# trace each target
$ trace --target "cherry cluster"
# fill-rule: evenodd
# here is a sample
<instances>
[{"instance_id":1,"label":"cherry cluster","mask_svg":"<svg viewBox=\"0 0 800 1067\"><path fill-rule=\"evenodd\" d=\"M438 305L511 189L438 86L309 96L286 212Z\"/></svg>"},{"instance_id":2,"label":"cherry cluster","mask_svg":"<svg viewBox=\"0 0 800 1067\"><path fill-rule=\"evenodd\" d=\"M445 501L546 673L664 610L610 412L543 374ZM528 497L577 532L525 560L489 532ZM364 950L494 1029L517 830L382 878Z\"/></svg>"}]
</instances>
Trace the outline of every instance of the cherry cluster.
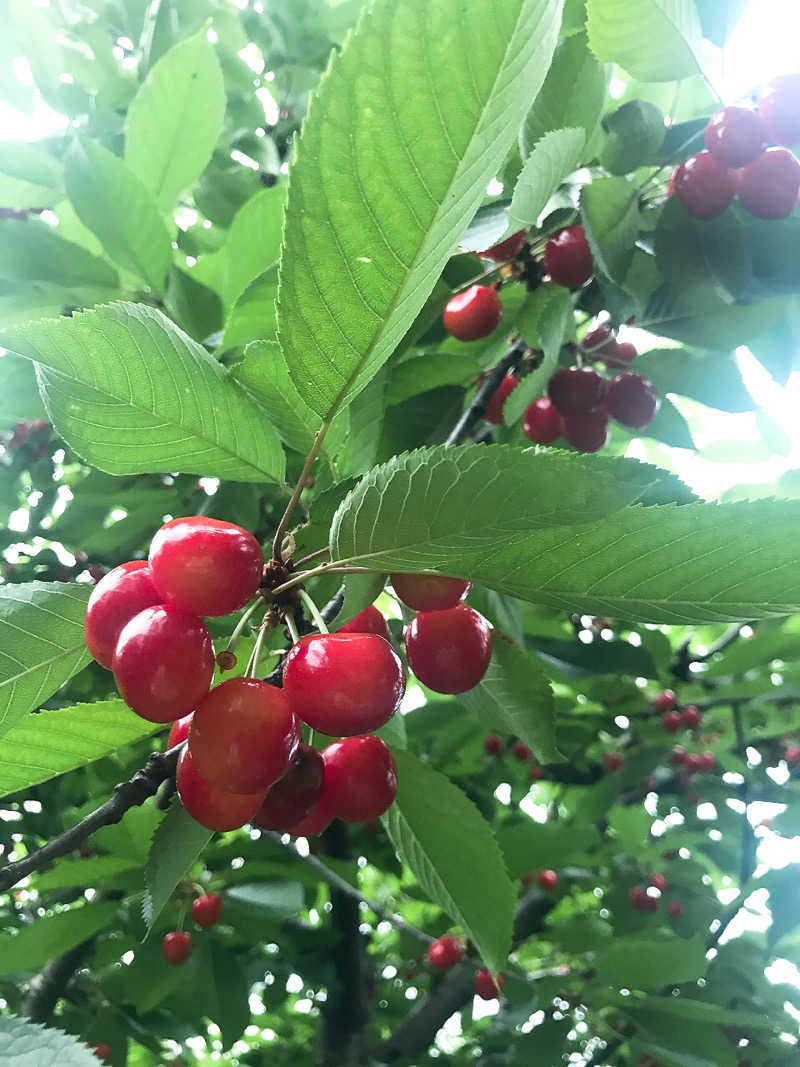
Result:
<instances>
[{"instance_id":1,"label":"cherry cluster","mask_svg":"<svg viewBox=\"0 0 800 1067\"><path fill-rule=\"evenodd\" d=\"M556 871L552 869L545 869L537 873L533 872L528 872L521 877L521 883L525 888L529 888L536 882L544 891L551 891L555 889L558 884L558 875Z\"/></svg>"},{"instance_id":2,"label":"cherry cluster","mask_svg":"<svg viewBox=\"0 0 800 1067\"><path fill-rule=\"evenodd\" d=\"M634 910L653 912L658 911L662 896L666 889L668 884L666 876L661 873L654 873L650 878L648 887L641 884L634 885L629 891L629 898L631 906ZM667 902L667 913L672 918L680 918L683 913L683 906L678 900L672 899Z\"/></svg>"},{"instance_id":3,"label":"cherry cluster","mask_svg":"<svg viewBox=\"0 0 800 1067\"><path fill-rule=\"evenodd\" d=\"M461 941L453 935L444 935L434 940L429 946L427 953L428 961L434 969L442 971L448 970L462 961L464 953ZM475 995L485 1000L491 1000L498 997L504 985L504 979L502 974L498 974L495 979L487 969L480 969L476 972L474 984Z\"/></svg>"},{"instance_id":4,"label":"cherry cluster","mask_svg":"<svg viewBox=\"0 0 800 1067\"><path fill-rule=\"evenodd\" d=\"M789 148L800 141L800 74L779 76L762 89L756 110L735 106L723 108L712 117L705 132L705 150L690 156L675 169L669 180L668 194L677 196L690 215L708 221L721 214L736 198L751 215L764 219L779 219L789 216L796 206L800 189L800 162Z\"/></svg>"},{"instance_id":5,"label":"cherry cluster","mask_svg":"<svg viewBox=\"0 0 800 1067\"><path fill-rule=\"evenodd\" d=\"M192 902L191 915L196 924L204 929L214 926L221 920L223 912L223 900L217 893L207 893L199 896ZM167 933L162 940L162 953L166 962L174 967L184 964L191 954L192 944L192 936L189 932L181 930L175 930Z\"/></svg>"},{"instance_id":6,"label":"cherry cluster","mask_svg":"<svg viewBox=\"0 0 800 1067\"><path fill-rule=\"evenodd\" d=\"M658 694L654 702L656 708L663 713L661 720L665 731L672 734L682 729L698 729L702 722L702 715L699 709L694 705L686 705L682 710L678 710L678 704L676 694L671 690L667 689Z\"/></svg>"}]
</instances>

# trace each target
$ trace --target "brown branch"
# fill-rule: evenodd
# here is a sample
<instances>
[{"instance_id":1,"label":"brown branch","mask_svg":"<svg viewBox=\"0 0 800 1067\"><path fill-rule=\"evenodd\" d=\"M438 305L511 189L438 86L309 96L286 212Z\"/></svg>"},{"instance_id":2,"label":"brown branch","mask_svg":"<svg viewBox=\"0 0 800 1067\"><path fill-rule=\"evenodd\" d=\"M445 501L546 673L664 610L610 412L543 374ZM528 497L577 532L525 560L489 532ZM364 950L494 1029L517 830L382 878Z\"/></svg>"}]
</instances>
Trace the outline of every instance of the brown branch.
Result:
<instances>
[{"instance_id":1,"label":"brown branch","mask_svg":"<svg viewBox=\"0 0 800 1067\"><path fill-rule=\"evenodd\" d=\"M20 1007L21 1013L37 1023L46 1023L50 1021L56 1005L70 980L88 957L93 946L94 939L90 938L61 955L49 961L31 981Z\"/></svg>"},{"instance_id":2,"label":"brown branch","mask_svg":"<svg viewBox=\"0 0 800 1067\"><path fill-rule=\"evenodd\" d=\"M522 339L517 339L511 345L506 353L493 368L489 370L472 400L459 419L445 442L445 446L457 445L465 440L475 425L485 413L490 400L505 375L515 368L527 351L527 347Z\"/></svg>"}]
</instances>

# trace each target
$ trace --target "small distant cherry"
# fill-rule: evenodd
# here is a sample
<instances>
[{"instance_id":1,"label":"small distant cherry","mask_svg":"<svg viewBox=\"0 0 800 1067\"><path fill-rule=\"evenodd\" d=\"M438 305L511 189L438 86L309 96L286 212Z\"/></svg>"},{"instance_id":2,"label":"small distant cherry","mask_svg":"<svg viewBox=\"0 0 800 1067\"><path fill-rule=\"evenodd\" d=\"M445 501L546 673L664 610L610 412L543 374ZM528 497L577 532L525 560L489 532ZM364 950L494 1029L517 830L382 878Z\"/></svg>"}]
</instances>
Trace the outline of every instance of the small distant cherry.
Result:
<instances>
[{"instance_id":1,"label":"small distant cherry","mask_svg":"<svg viewBox=\"0 0 800 1067\"><path fill-rule=\"evenodd\" d=\"M659 905L659 901L658 897L648 894L646 888L640 885L632 887L629 893L629 898L632 906L635 910L650 911L656 911Z\"/></svg>"},{"instance_id":2,"label":"small distant cherry","mask_svg":"<svg viewBox=\"0 0 800 1067\"><path fill-rule=\"evenodd\" d=\"M786 762L790 765L800 764L800 747L796 746L791 746L785 750L785 756Z\"/></svg>"},{"instance_id":3,"label":"small distant cherry","mask_svg":"<svg viewBox=\"0 0 800 1067\"><path fill-rule=\"evenodd\" d=\"M221 920L223 911L223 900L217 893L208 893L198 897L192 902L191 909L192 918L200 927L207 928L213 926Z\"/></svg>"},{"instance_id":4,"label":"small distant cherry","mask_svg":"<svg viewBox=\"0 0 800 1067\"><path fill-rule=\"evenodd\" d=\"M528 406L523 415L522 426L523 433L533 442L539 444L550 444L559 438L562 433L562 419L559 412L548 397L541 397Z\"/></svg>"},{"instance_id":5,"label":"small distant cherry","mask_svg":"<svg viewBox=\"0 0 800 1067\"><path fill-rule=\"evenodd\" d=\"M674 710L677 706L677 698L675 692L669 688L660 692L655 698L654 703L657 709L663 711Z\"/></svg>"},{"instance_id":6,"label":"small distant cherry","mask_svg":"<svg viewBox=\"0 0 800 1067\"><path fill-rule=\"evenodd\" d=\"M405 644L409 665L419 681L437 693L456 694L470 690L480 682L489 666L492 648L491 628L485 618L469 606L461 604L446 611L422 612L417 614L406 629Z\"/></svg>"},{"instance_id":7,"label":"small distant cherry","mask_svg":"<svg viewBox=\"0 0 800 1067\"><path fill-rule=\"evenodd\" d=\"M698 758L698 765L700 770L707 773L713 772L717 765L716 758L712 752L707 751L700 754Z\"/></svg>"},{"instance_id":8,"label":"small distant cherry","mask_svg":"<svg viewBox=\"0 0 800 1067\"><path fill-rule=\"evenodd\" d=\"M495 290L489 286L473 285L464 291L456 294L448 301L443 314L443 322L446 329L451 335L462 341L472 341L486 337L496 329L502 318L502 304Z\"/></svg>"},{"instance_id":9,"label":"small distant cherry","mask_svg":"<svg viewBox=\"0 0 800 1067\"><path fill-rule=\"evenodd\" d=\"M681 746L675 746L669 758L669 763L674 766L680 766L686 764L688 756L687 751Z\"/></svg>"},{"instance_id":10,"label":"small distant cherry","mask_svg":"<svg viewBox=\"0 0 800 1067\"><path fill-rule=\"evenodd\" d=\"M427 951L428 959L431 965L438 970L447 970L459 963L463 957L463 949L460 941L452 935L445 935L432 942Z\"/></svg>"},{"instance_id":11,"label":"small distant cherry","mask_svg":"<svg viewBox=\"0 0 800 1067\"><path fill-rule=\"evenodd\" d=\"M486 1000L496 999L499 995L504 985L504 978L502 974L498 974L496 980L492 977L491 972L485 969L480 969L475 976L475 994L480 998Z\"/></svg>"},{"instance_id":12,"label":"small distant cherry","mask_svg":"<svg viewBox=\"0 0 800 1067\"><path fill-rule=\"evenodd\" d=\"M406 574L398 573L390 575L392 586L397 596L405 605L416 611L431 611L446 610L460 604L471 591L471 582L460 579L431 574Z\"/></svg>"},{"instance_id":13,"label":"small distant cherry","mask_svg":"<svg viewBox=\"0 0 800 1067\"><path fill-rule=\"evenodd\" d=\"M322 755L312 746L302 743L294 754L288 772L269 789L263 804L253 819L253 823L261 829L287 831L311 813L322 795L324 780L324 765Z\"/></svg>"},{"instance_id":14,"label":"small distant cherry","mask_svg":"<svg viewBox=\"0 0 800 1067\"><path fill-rule=\"evenodd\" d=\"M585 284L593 276L594 266L590 248L583 227L576 225L563 229L549 239L545 247L544 258L545 267L551 278L556 284L569 288L576 288Z\"/></svg>"},{"instance_id":15,"label":"small distant cherry","mask_svg":"<svg viewBox=\"0 0 800 1067\"><path fill-rule=\"evenodd\" d=\"M111 1045L104 1043L100 1043L91 1046L93 1052L96 1057L103 1062L108 1062L111 1058L113 1051Z\"/></svg>"},{"instance_id":16,"label":"small distant cherry","mask_svg":"<svg viewBox=\"0 0 800 1067\"><path fill-rule=\"evenodd\" d=\"M562 417L562 435L567 442L582 453L594 453L604 448L608 440L608 415L605 410L590 411Z\"/></svg>"},{"instance_id":17,"label":"small distant cherry","mask_svg":"<svg viewBox=\"0 0 800 1067\"><path fill-rule=\"evenodd\" d=\"M521 762L526 762L532 757L532 751L529 746L520 740L516 740L512 746L512 753L517 760Z\"/></svg>"},{"instance_id":18,"label":"small distant cherry","mask_svg":"<svg viewBox=\"0 0 800 1067\"><path fill-rule=\"evenodd\" d=\"M556 871L551 869L545 869L540 872L538 876L538 881L541 888L547 891L555 889L558 883L558 875Z\"/></svg>"},{"instance_id":19,"label":"small distant cherry","mask_svg":"<svg viewBox=\"0 0 800 1067\"><path fill-rule=\"evenodd\" d=\"M379 738L371 733L359 736L347 737L328 745L323 751L325 792L331 808L338 817L348 822L361 822L376 819L386 811L394 800L397 790L397 769L390 748Z\"/></svg>"},{"instance_id":20,"label":"small distant cherry","mask_svg":"<svg viewBox=\"0 0 800 1067\"><path fill-rule=\"evenodd\" d=\"M534 883L536 876L534 872L528 872L522 875L520 880L522 885L526 888L530 888Z\"/></svg>"},{"instance_id":21,"label":"small distant cherry","mask_svg":"<svg viewBox=\"0 0 800 1067\"><path fill-rule=\"evenodd\" d=\"M499 754L503 750L504 744L503 740L498 734L489 734L484 740L484 750L488 755L495 756Z\"/></svg>"},{"instance_id":22,"label":"small distant cherry","mask_svg":"<svg viewBox=\"0 0 800 1067\"><path fill-rule=\"evenodd\" d=\"M498 387L489 399L484 416L485 421L495 425L504 425L504 407L507 399L521 382L514 374L507 374L501 381Z\"/></svg>"},{"instance_id":23,"label":"small distant cherry","mask_svg":"<svg viewBox=\"0 0 800 1067\"><path fill-rule=\"evenodd\" d=\"M90 653L103 667L110 668L115 648L122 629L133 617L146 608L162 603L163 598L154 585L151 572L145 561L132 561L118 566L100 579L92 591L87 606L85 624L85 637Z\"/></svg>"},{"instance_id":24,"label":"small distant cherry","mask_svg":"<svg viewBox=\"0 0 800 1067\"><path fill-rule=\"evenodd\" d=\"M533 780L537 781L542 779L544 775L544 771L542 767L534 763L529 769L529 777Z\"/></svg>"},{"instance_id":25,"label":"small distant cherry","mask_svg":"<svg viewBox=\"0 0 800 1067\"><path fill-rule=\"evenodd\" d=\"M191 953L192 941L191 933L183 931L171 931L164 936L162 944L162 951L165 961L171 965L176 966L184 964Z\"/></svg>"},{"instance_id":26,"label":"small distant cherry","mask_svg":"<svg viewBox=\"0 0 800 1067\"><path fill-rule=\"evenodd\" d=\"M705 147L727 167L737 168L748 164L766 148L769 141L769 135L764 122L759 113L747 108L732 106L718 111L709 122L705 134Z\"/></svg>"},{"instance_id":27,"label":"small distant cherry","mask_svg":"<svg viewBox=\"0 0 800 1067\"><path fill-rule=\"evenodd\" d=\"M205 780L197 770L187 747L179 758L176 776L177 791L187 813L204 827L216 831L230 831L242 827L252 819L263 803L265 796L264 792L249 795L235 794L216 788Z\"/></svg>"},{"instance_id":28,"label":"small distant cherry","mask_svg":"<svg viewBox=\"0 0 800 1067\"><path fill-rule=\"evenodd\" d=\"M581 341L581 347L585 354L597 357L603 355L613 355L617 344L613 329L606 325L601 325L588 332Z\"/></svg>"},{"instance_id":29,"label":"small distant cherry","mask_svg":"<svg viewBox=\"0 0 800 1067\"><path fill-rule=\"evenodd\" d=\"M668 902L667 908L668 914L671 918L680 918L683 914L683 906L678 900L672 900Z\"/></svg>"},{"instance_id":30,"label":"small distant cherry","mask_svg":"<svg viewBox=\"0 0 800 1067\"><path fill-rule=\"evenodd\" d=\"M610 416L623 425L632 428L643 428L651 422L659 406L659 397L652 382L640 375L632 372L623 372L612 379L608 385L606 407Z\"/></svg>"},{"instance_id":31,"label":"small distant cherry","mask_svg":"<svg viewBox=\"0 0 800 1067\"><path fill-rule=\"evenodd\" d=\"M669 733L675 733L682 727L683 723L681 714L675 710L671 710L664 713L661 720L664 729Z\"/></svg>"},{"instance_id":32,"label":"small distant cherry","mask_svg":"<svg viewBox=\"0 0 800 1067\"><path fill-rule=\"evenodd\" d=\"M714 156L707 149L687 158L681 163L674 175L674 192L689 214L699 219L710 220L721 214L733 200L737 189L736 173Z\"/></svg>"},{"instance_id":33,"label":"small distant cherry","mask_svg":"<svg viewBox=\"0 0 800 1067\"><path fill-rule=\"evenodd\" d=\"M694 705L687 705L683 710L681 714L682 724L686 729L696 729L701 725L702 719L702 715L699 709Z\"/></svg>"},{"instance_id":34,"label":"small distant cherry","mask_svg":"<svg viewBox=\"0 0 800 1067\"><path fill-rule=\"evenodd\" d=\"M800 143L800 74L778 75L762 88L758 101L758 110L768 130L771 139L779 144L789 146Z\"/></svg>"},{"instance_id":35,"label":"small distant cherry","mask_svg":"<svg viewBox=\"0 0 800 1067\"><path fill-rule=\"evenodd\" d=\"M654 873L650 879L650 885L662 892L664 891L667 885L667 879L665 875L661 873Z\"/></svg>"},{"instance_id":36,"label":"small distant cherry","mask_svg":"<svg viewBox=\"0 0 800 1067\"><path fill-rule=\"evenodd\" d=\"M604 767L607 773L615 773L620 770L623 765L624 760L621 754L617 752L609 752L604 755L603 760Z\"/></svg>"},{"instance_id":37,"label":"small distant cherry","mask_svg":"<svg viewBox=\"0 0 800 1067\"><path fill-rule=\"evenodd\" d=\"M476 253L481 257L490 259L496 262L504 262L512 260L519 254L525 242L526 234L525 229L515 232L504 240L483 251Z\"/></svg>"},{"instance_id":38,"label":"small distant cherry","mask_svg":"<svg viewBox=\"0 0 800 1067\"><path fill-rule=\"evenodd\" d=\"M605 404L607 389L606 380L595 370L589 367L568 367L556 371L548 381L548 393L549 399L562 416L569 416L598 410Z\"/></svg>"},{"instance_id":39,"label":"small distant cherry","mask_svg":"<svg viewBox=\"0 0 800 1067\"><path fill-rule=\"evenodd\" d=\"M338 629L337 633L371 633L376 634L388 641L390 636L386 620L376 606L371 605L359 613Z\"/></svg>"},{"instance_id":40,"label":"small distant cherry","mask_svg":"<svg viewBox=\"0 0 800 1067\"><path fill-rule=\"evenodd\" d=\"M740 171L738 179L738 199L752 216L764 219L779 219L789 216L797 205L800 188L800 163L791 151L782 147L771 147Z\"/></svg>"}]
</instances>

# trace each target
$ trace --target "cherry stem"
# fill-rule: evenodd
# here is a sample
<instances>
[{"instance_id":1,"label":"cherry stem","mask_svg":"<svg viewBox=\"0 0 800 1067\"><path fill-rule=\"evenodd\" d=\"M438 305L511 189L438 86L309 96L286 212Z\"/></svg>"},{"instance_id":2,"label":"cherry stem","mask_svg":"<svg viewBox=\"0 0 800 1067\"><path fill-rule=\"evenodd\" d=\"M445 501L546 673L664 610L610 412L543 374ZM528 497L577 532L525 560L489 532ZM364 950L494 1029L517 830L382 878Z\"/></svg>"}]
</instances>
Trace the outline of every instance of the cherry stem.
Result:
<instances>
[{"instance_id":1,"label":"cherry stem","mask_svg":"<svg viewBox=\"0 0 800 1067\"><path fill-rule=\"evenodd\" d=\"M270 620L269 613L266 613L258 630L256 641L245 671L245 677L255 678L256 673L265 635L268 630L272 628L273 623Z\"/></svg>"},{"instance_id":2,"label":"cherry stem","mask_svg":"<svg viewBox=\"0 0 800 1067\"><path fill-rule=\"evenodd\" d=\"M503 267L514 260L510 260L503 263L499 263L474 277L453 291L453 295L463 292L473 286L499 272Z\"/></svg>"},{"instance_id":3,"label":"cherry stem","mask_svg":"<svg viewBox=\"0 0 800 1067\"><path fill-rule=\"evenodd\" d=\"M283 562L282 551L282 544L291 519L314 462L318 454L329 425L329 421L324 419L315 434L314 441L305 461L304 465L275 533L272 548L272 558L278 562Z\"/></svg>"},{"instance_id":4,"label":"cherry stem","mask_svg":"<svg viewBox=\"0 0 800 1067\"><path fill-rule=\"evenodd\" d=\"M325 546L325 547L306 555L295 562L295 566L299 567L313 560L322 557L330 552L329 546Z\"/></svg>"},{"instance_id":5,"label":"cherry stem","mask_svg":"<svg viewBox=\"0 0 800 1067\"><path fill-rule=\"evenodd\" d=\"M314 601L311 597L304 589L300 589L299 594L301 600L306 607L320 633L326 634L329 632L326 624Z\"/></svg>"},{"instance_id":6,"label":"cherry stem","mask_svg":"<svg viewBox=\"0 0 800 1067\"><path fill-rule=\"evenodd\" d=\"M226 651L233 652L250 618L259 607L263 606L263 602L260 598L255 600L240 618L231 634L226 647Z\"/></svg>"},{"instance_id":7,"label":"cherry stem","mask_svg":"<svg viewBox=\"0 0 800 1067\"><path fill-rule=\"evenodd\" d=\"M310 578L331 573L381 573L374 568L345 565L337 562L323 564L316 568L298 573L284 583L271 590L272 596L277 596L295 586L303 583Z\"/></svg>"},{"instance_id":8,"label":"cherry stem","mask_svg":"<svg viewBox=\"0 0 800 1067\"><path fill-rule=\"evenodd\" d=\"M293 615L287 614L285 618L286 627L288 629L293 642L295 645L300 639L300 635L294 619Z\"/></svg>"}]
</instances>

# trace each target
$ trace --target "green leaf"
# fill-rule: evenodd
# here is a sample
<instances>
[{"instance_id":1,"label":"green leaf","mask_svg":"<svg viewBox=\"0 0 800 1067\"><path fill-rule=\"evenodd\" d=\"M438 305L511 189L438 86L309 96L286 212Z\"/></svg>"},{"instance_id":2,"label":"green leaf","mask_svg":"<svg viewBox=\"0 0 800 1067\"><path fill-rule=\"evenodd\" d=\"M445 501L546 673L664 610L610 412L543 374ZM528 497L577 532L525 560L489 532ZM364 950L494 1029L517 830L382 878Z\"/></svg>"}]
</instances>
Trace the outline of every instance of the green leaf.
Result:
<instances>
[{"instance_id":1,"label":"green leaf","mask_svg":"<svg viewBox=\"0 0 800 1067\"><path fill-rule=\"evenodd\" d=\"M0 395L0 429L11 430L20 417L30 421L47 417L36 384L34 366L28 361L6 353L1 358L0 369L3 385Z\"/></svg>"},{"instance_id":2,"label":"green leaf","mask_svg":"<svg viewBox=\"0 0 800 1067\"><path fill-rule=\"evenodd\" d=\"M600 156L601 165L611 174L624 175L632 172L657 151L664 141L666 129L662 112L647 100L631 100L602 120L607 137Z\"/></svg>"},{"instance_id":3,"label":"green leaf","mask_svg":"<svg viewBox=\"0 0 800 1067\"><path fill-rule=\"evenodd\" d=\"M145 281L157 292L163 292L167 272L172 259L170 239L155 202L138 177L116 156L97 142L77 138L65 155L65 184L69 198L82 223L96 235L110 258Z\"/></svg>"},{"instance_id":4,"label":"green leaf","mask_svg":"<svg viewBox=\"0 0 800 1067\"><path fill-rule=\"evenodd\" d=\"M253 279L237 299L229 313L220 347L222 351L245 345L251 341L272 339L276 333L276 321L275 302L277 294L277 281L278 277L277 264L273 265ZM292 389L296 393L296 389L292 383Z\"/></svg>"},{"instance_id":5,"label":"green leaf","mask_svg":"<svg viewBox=\"0 0 800 1067\"><path fill-rule=\"evenodd\" d=\"M661 940L617 939L598 953L595 960L595 967L599 979L615 986L633 989L648 989L668 984L694 981L705 974L707 965L703 938L698 936L688 940L674 938Z\"/></svg>"},{"instance_id":6,"label":"green leaf","mask_svg":"<svg viewBox=\"0 0 800 1067\"><path fill-rule=\"evenodd\" d=\"M120 302L68 318L45 320L6 331L0 336L4 345L36 362L39 386L52 419L62 436L82 458L111 474L176 471L246 481L283 478L284 456L276 435L265 415L217 361L155 308Z\"/></svg>"},{"instance_id":7,"label":"green leaf","mask_svg":"<svg viewBox=\"0 0 800 1067\"><path fill-rule=\"evenodd\" d=\"M542 348L544 357L538 367L523 378L520 384L509 397L504 407L504 417L507 425L512 425L521 417L529 404L544 393L549 378L555 369L559 354L567 332L573 324L573 303L569 290L553 283L544 283L528 295L518 315L517 324L520 333L529 346Z\"/></svg>"},{"instance_id":8,"label":"green leaf","mask_svg":"<svg viewBox=\"0 0 800 1067\"><path fill-rule=\"evenodd\" d=\"M678 997L654 996L640 997L619 997L616 1003L621 1009L634 1016L643 1015L663 1016L667 1020L685 1020L707 1024L740 1026L756 1029L775 1029L775 1021L756 1012L747 1012L740 1008L732 1009L707 1001L694 1000L684 996Z\"/></svg>"},{"instance_id":9,"label":"green leaf","mask_svg":"<svg viewBox=\"0 0 800 1067\"><path fill-rule=\"evenodd\" d=\"M663 285L648 298L643 313L637 318L637 327L647 329L652 333L702 347L719 349L734 348L761 334L775 324L786 308L786 299L778 297L750 305L732 305L723 301L719 296L706 290L694 294L691 301L669 285Z\"/></svg>"},{"instance_id":10,"label":"green leaf","mask_svg":"<svg viewBox=\"0 0 800 1067\"><path fill-rule=\"evenodd\" d=\"M424 890L474 942L481 959L493 973L499 972L510 950L516 892L507 875L503 858L491 829L468 798L443 775L422 763L405 750L394 752L398 769L398 790L396 800L382 819L399 857L411 870Z\"/></svg>"},{"instance_id":11,"label":"green leaf","mask_svg":"<svg viewBox=\"0 0 800 1067\"><path fill-rule=\"evenodd\" d=\"M304 904L304 896L301 883L293 881L280 881L267 883L239 884L228 889L225 896L226 904L261 917L266 916L273 918L289 918L301 912Z\"/></svg>"},{"instance_id":12,"label":"green leaf","mask_svg":"<svg viewBox=\"0 0 800 1067\"><path fill-rule=\"evenodd\" d=\"M386 391L386 406L398 404L419 394L446 385L461 385L465 387L480 374L480 365L473 355L448 352L427 352L423 355L404 360L396 366L390 365L390 375Z\"/></svg>"},{"instance_id":13,"label":"green leaf","mask_svg":"<svg viewBox=\"0 0 800 1067\"><path fill-rule=\"evenodd\" d=\"M537 823L528 817L521 822L504 826L496 833L512 878L517 878L529 871L549 867L575 866L587 860L589 851L596 848L600 837L599 832L594 825L571 825L569 833L565 833L563 826L556 823Z\"/></svg>"},{"instance_id":14,"label":"green leaf","mask_svg":"<svg viewBox=\"0 0 800 1067\"><path fill-rule=\"evenodd\" d=\"M349 406L349 432L338 455L339 473L343 476L365 474L375 462L382 429L385 406L386 368L382 367L375 376Z\"/></svg>"},{"instance_id":15,"label":"green leaf","mask_svg":"<svg viewBox=\"0 0 800 1067\"><path fill-rule=\"evenodd\" d=\"M37 917L35 922L19 927L16 933L0 934L0 976L20 971L36 971L46 963L91 937L110 924L116 915L118 907L117 903L97 903L79 905L62 912Z\"/></svg>"},{"instance_id":16,"label":"green leaf","mask_svg":"<svg viewBox=\"0 0 800 1067\"><path fill-rule=\"evenodd\" d=\"M216 994L216 1010L209 1014L221 1029L223 1050L228 1049L243 1033L251 1018L249 1005L250 983L238 958L235 954L217 941L212 941L211 946L212 961L211 972Z\"/></svg>"},{"instance_id":17,"label":"green leaf","mask_svg":"<svg viewBox=\"0 0 800 1067\"><path fill-rule=\"evenodd\" d=\"M585 144L588 144L597 127L603 110L608 72L599 64L588 48L585 33L576 33L566 38L558 45L545 81L524 122L520 139L523 156L527 156L545 133L563 128L582 128L585 134Z\"/></svg>"},{"instance_id":18,"label":"green leaf","mask_svg":"<svg viewBox=\"0 0 800 1067\"><path fill-rule=\"evenodd\" d=\"M661 442L674 448L695 449L695 445L689 424L685 418L670 400L662 395L660 401L660 405L655 415L645 428L639 430L629 431L632 436L644 436Z\"/></svg>"},{"instance_id":19,"label":"green leaf","mask_svg":"<svg viewBox=\"0 0 800 1067\"><path fill-rule=\"evenodd\" d=\"M35 876L35 889L40 893L64 888L79 887L104 886L108 880L119 874L134 870L139 866L133 858L109 856L90 856L85 858L75 859L62 859L51 869L43 874Z\"/></svg>"},{"instance_id":20,"label":"green leaf","mask_svg":"<svg viewBox=\"0 0 800 1067\"><path fill-rule=\"evenodd\" d=\"M732 212L726 212L712 220L698 220L691 217L677 198L670 198L662 210L654 237L658 267L664 279L678 291L686 291L690 300L696 299L698 288L709 287L725 302L732 303L746 292L753 277L753 264L747 241L747 231Z\"/></svg>"},{"instance_id":21,"label":"green leaf","mask_svg":"<svg viewBox=\"0 0 800 1067\"><path fill-rule=\"evenodd\" d=\"M780 869L768 871L761 882L769 891L769 907L772 920L767 933L768 948L772 949L784 935L795 929L800 921L797 905L798 874L800 873L800 864L794 863Z\"/></svg>"},{"instance_id":22,"label":"green leaf","mask_svg":"<svg viewBox=\"0 0 800 1067\"><path fill-rule=\"evenodd\" d=\"M386 361L416 317L462 233L479 206L545 76L555 46L561 12L561 0L508 0L493 11L492 32L487 34L485 10L454 0L379 0L366 11L339 55L335 57L309 109L290 182L278 302L279 335L295 385L311 407L321 415L355 395ZM402 110L395 94L403 86Z\"/></svg>"},{"instance_id":23,"label":"green leaf","mask_svg":"<svg viewBox=\"0 0 800 1067\"><path fill-rule=\"evenodd\" d=\"M609 278L622 284L632 259L639 226L638 191L625 178L598 178L581 188L581 205L582 219L595 263Z\"/></svg>"},{"instance_id":24,"label":"green leaf","mask_svg":"<svg viewBox=\"0 0 800 1067\"><path fill-rule=\"evenodd\" d=\"M549 131L537 143L526 160L516 185L509 210L509 226L514 229L524 226L534 226L550 198L566 176L576 169L580 163L585 141L585 134L582 129L568 128Z\"/></svg>"},{"instance_id":25,"label":"green leaf","mask_svg":"<svg viewBox=\"0 0 800 1067\"><path fill-rule=\"evenodd\" d=\"M115 295L119 280L116 271L105 261L93 255L79 245L63 239L55 228L39 221L3 220L0 224L0 278L19 283L32 282L49 282L59 286L83 286L108 289L108 297Z\"/></svg>"},{"instance_id":26,"label":"green leaf","mask_svg":"<svg viewBox=\"0 0 800 1067\"><path fill-rule=\"evenodd\" d=\"M356 574L347 575L344 582L345 594L342 607L332 623L334 629L340 627L373 603L382 591L386 581L386 575L378 573Z\"/></svg>"},{"instance_id":27,"label":"green leaf","mask_svg":"<svg viewBox=\"0 0 800 1067\"><path fill-rule=\"evenodd\" d=\"M0 586L0 738L7 733L91 660L84 639L84 618L90 587L57 583L49 584L33 582L25 584L11 584Z\"/></svg>"},{"instance_id":28,"label":"green leaf","mask_svg":"<svg viewBox=\"0 0 800 1067\"><path fill-rule=\"evenodd\" d=\"M22 141L2 141L0 145L0 204L15 211L34 207L45 208L54 206L63 196L63 168L60 162L43 149L34 144Z\"/></svg>"},{"instance_id":29,"label":"green leaf","mask_svg":"<svg viewBox=\"0 0 800 1067\"><path fill-rule=\"evenodd\" d=\"M492 658L484 678L477 686L460 697L461 702L478 716L483 726L501 731L519 738L531 748L537 760L542 763L558 762L563 759L556 746L555 737L555 719L553 693L535 656L518 648L495 630L493 642Z\"/></svg>"},{"instance_id":30,"label":"green leaf","mask_svg":"<svg viewBox=\"0 0 800 1067\"><path fill-rule=\"evenodd\" d=\"M97 1067L97 1058L87 1046L72 1036L55 1029L13 1016L0 1017L0 1063L15 1067L42 1067L46 1064L57 1064L61 1067Z\"/></svg>"},{"instance_id":31,"label":"green leaf","mask_svg":"<svg viewBox=\"0 0 800 1067\"><path fill-rule=\"evenodd\" d=\"M721 48L736 25L747 4L747 0L696 0L697 6L702 28L703 35Z\"/></svg>"},{"instance_id":32,"label":"green leaf","mask_svg":"<svg viewBox=\"0 0 800 1067\"><path fill-rule=\"evenodd\" d=\"M194 820L176 798L154 832L145 870L146 890L143 901L143 917L150 930L178 884L213 836L213 832Z\"/></svg>"},{"instance_id":33,"label":"green leaf","mask_svg":"<svg viewBox=\"0 0 800 1067\"><path fill-rule=\"evenodd\" d=\"M660 394L673 393L689 397L711 407L730 412L752 411L756 404L744 384L733 352L693 351L682 348L658 348L642 353L636 360L636 371L651 380Z\"/></svg>"},{"instance_id":34,"label":"green leaf","mask_svg":"<svg viewBox=\"0 0 800 1067\"><path fill-rule=\"evenodd\" d=\"M225 90L222 73L216 53L203 31L175 45L151 68L129 107L126 120L125 162L154 195L162 211L169 211L180 193L191 185L208 164L220 132L226 104Z\"/></svg>"},{"instance_id":35,"label":"green leaf","mask_svg":"<svg viewBox=\"0 0 800 1067\"><path fill-rule=\"evenodd\" d=\"M672 81L696 74L700 69L696 54L700 44L700 25L694 0L587 0L587 25L590 47L599 61L619 64L633 77L644 82Z\"/></svg>"}]
</instances>

